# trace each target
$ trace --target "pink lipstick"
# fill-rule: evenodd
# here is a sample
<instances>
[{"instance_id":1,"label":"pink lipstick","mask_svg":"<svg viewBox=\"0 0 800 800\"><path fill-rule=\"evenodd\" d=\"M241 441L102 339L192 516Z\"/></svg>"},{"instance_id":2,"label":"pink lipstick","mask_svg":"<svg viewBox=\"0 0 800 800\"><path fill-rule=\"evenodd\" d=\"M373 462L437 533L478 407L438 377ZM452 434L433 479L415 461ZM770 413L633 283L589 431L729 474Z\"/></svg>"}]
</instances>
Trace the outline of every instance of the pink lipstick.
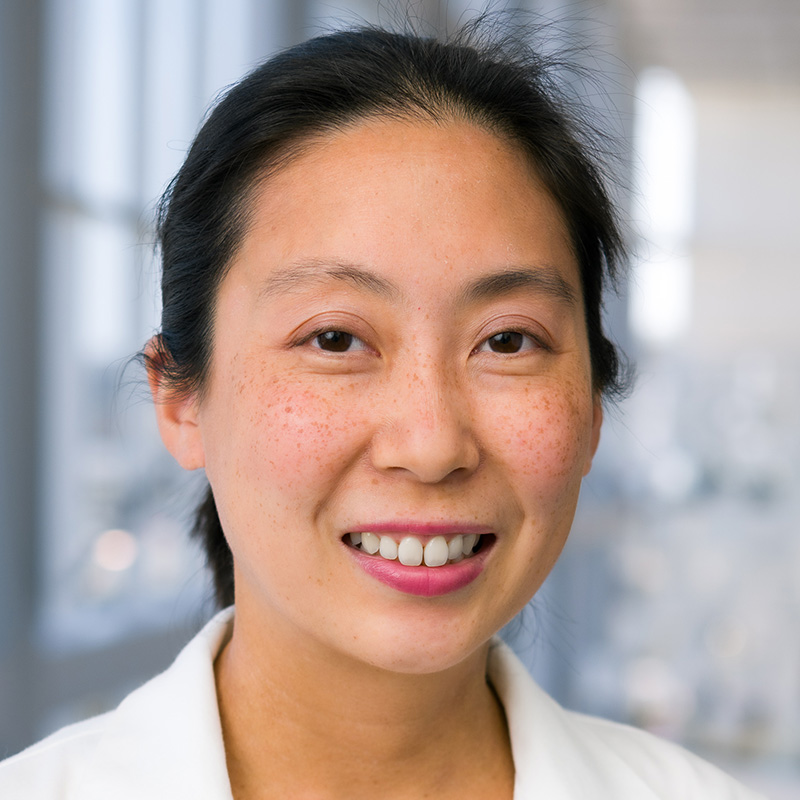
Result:
<instances>
[{"instance_id":1,"label":"pink lipstick","mask_svg":"<svg viewBox=\"0 0 800 800\"><path fill-rule=\"evenodd\" d=\"M458 590L473 582L482 572L486 558L496 538L488 527L471 524L455 523L422 523L415 521L394 521L390 523L372 523L355 528L342 539L358 566L377 580L403 593L426 597L441 596Z\"/></svg>"}]
</instances>

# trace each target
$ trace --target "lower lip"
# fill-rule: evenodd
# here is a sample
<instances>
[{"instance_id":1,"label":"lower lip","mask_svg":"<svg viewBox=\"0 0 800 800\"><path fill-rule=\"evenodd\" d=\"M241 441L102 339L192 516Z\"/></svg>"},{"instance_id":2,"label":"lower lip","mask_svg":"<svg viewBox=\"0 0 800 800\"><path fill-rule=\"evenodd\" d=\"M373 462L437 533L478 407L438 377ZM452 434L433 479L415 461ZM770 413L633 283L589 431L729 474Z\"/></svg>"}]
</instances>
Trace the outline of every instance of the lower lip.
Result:
<instances>
[{"instance_id":1,"label":"lower lip","mask_svg":"<svg viewBox=\"0 0 800 800\"><path fill-rule=\"evenodd\" d=\"M375 579L394 589L407 594L425 597L434 597L452 593L465 587L474 581L482 572L487 553L492 547L488 543L477 553L457 563L444 565L440 567L408 566L376 556L371 556L348 545L345 545L360 567Z\"/></svg>"}]
</instances>

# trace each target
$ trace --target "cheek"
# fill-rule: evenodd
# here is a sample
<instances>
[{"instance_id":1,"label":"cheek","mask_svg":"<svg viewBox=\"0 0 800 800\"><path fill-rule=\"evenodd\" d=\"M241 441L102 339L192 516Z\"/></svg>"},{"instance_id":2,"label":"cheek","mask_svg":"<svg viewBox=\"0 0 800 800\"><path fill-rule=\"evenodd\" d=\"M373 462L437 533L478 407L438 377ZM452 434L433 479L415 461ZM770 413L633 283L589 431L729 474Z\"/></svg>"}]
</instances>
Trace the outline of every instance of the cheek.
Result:
<instances>
[{"instance_id":1,"label":"cheek","mask_svg":"<svg viewBox=\"0 0 800 800\"><path fill-rule=\"evenodd\" d=\"M567 389L559 392L528 393L517 414L506 414L500 422L505 429L506 459L527 497L552 500L572 497L578 489L591 445L592 421L592 402L584 393Z\"/></svg>"},{"instance_id":2,"label":"cheek","mask_svg":"<svg viewBox=\"0 0 800 800\"><path fill-rule=\"evenodd\" d=\"M353 404L353 387L344 385L310 386L301 379L282 377L259 383L251 378L233 379L228 397L219 397L220 418L224 424L217 432L215 451L207 461L211 482L233 481L239 486L249 486L258 490L261 497L280 494L283 504L308 492L318 493L359 453L360 424L363 416Z\"/></svg>"}]
</instances>

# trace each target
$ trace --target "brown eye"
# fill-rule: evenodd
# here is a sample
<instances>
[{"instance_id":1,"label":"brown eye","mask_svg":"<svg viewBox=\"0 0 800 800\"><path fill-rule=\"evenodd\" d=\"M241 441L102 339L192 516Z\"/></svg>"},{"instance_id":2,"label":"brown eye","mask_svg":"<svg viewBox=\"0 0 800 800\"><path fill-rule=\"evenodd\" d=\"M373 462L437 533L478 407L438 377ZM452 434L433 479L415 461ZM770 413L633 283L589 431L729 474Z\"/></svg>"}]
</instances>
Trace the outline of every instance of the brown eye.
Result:
<instances>
[{"instance_id":1,"label":"brown eye","mask_svg":"<svg viewBox=\"0 0 800 800\"><path fill-rule=\"evenodd\" d=\"M317 349L331 353L343 353L357 351L366 351L370 349L363 340L352 334L341 330L326 330L315 334L310 340L312 346Z\"/></svg>"},{"instance_id":2,"label":"brown eye","mask_svg":"<svg viewBox=\"0 0 800 800\"><path fill-rule=\"evenodd\" d=\"M330 352L345 352L350 349L354 339L353 335L343 331L330 330L317 335L315 339L318 348Z\"/></svg>"},{"instance_id":3,"label":"brown eye","mask_svg":"<svg viewBox=\"0 0 800 800\"><path fill-rule=\"evenodd\" d=\"M514 331L503 331L491 337L487 340L488 347L493 352L504 354L513 354L519 352L524 346L526 337L522 333Z\"/></svg>"}]
</instances>

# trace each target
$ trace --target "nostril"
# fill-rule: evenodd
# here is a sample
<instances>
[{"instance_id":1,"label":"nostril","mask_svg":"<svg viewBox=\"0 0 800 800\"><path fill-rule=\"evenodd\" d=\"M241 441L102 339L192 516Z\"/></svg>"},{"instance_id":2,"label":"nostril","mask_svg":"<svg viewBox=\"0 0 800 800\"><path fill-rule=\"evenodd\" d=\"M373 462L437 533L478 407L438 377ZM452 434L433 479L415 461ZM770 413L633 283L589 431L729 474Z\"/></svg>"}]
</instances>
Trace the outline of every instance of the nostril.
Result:
<instances>
[{"instance_id":1,"label":"nostril","mask_svg":"<svg viewBox=\"0 0 800 800\"><path fill-rule=\"evenodd\" d=\"M437 483L451 476L463 477L472 473L480 464L480 452L475 436L469 427L456 424L452 421L436 425L418 424L412 418L408 425L389 424L374 435L370 453L373 464L379 470L404 470L425 483Z\"/></svg>"}]
</instances>

